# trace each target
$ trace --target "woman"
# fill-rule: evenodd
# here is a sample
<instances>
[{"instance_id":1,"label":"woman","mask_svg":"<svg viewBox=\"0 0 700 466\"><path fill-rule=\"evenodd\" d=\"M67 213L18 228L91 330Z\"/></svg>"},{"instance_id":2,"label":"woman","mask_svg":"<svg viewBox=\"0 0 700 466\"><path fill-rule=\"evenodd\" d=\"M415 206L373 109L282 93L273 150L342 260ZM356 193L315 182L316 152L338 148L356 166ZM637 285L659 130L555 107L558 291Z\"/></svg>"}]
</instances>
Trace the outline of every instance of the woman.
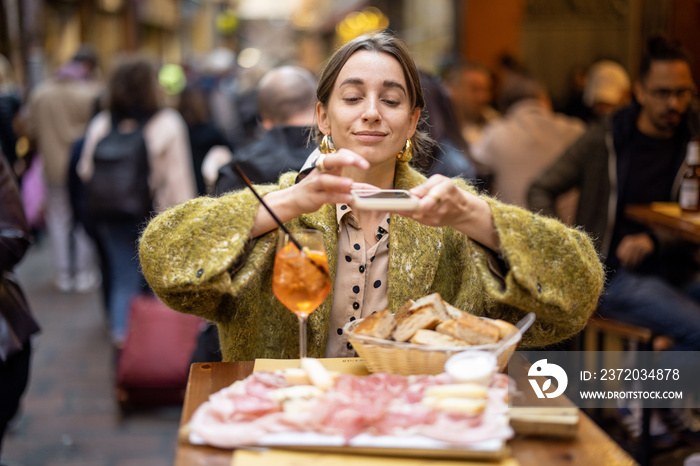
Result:
<instances>
[{"instance_id":1,"label":"woman","mask_svg":"<svg viewBox=\"0 0 700 466\"><path fill-rule=\"evenodd\" d=\"M330 58L318 85L317 123L320 134L331 136L337 152L329 152L316 161L314 169L295 185L296 173L282 174L278 185L257 187L273 210L290 229L311 228L323 231L334 287L328 299L309 317L308 355L315 357L355 354L342 335L343 324L387 307L394 313L408 300L435 292L463 311L515 322L531 310L539 317L523 341L528 345L544 345L569 337L581 329L596 305L603 278L602 267L587 236L556 221L478 195L465 181L436 175L428 179L408 166L411 144L423 152L427 137L416 131L423 102L417 70L400 40L386 34L359 37L341 48ZM200 198L167 211L150 222L141 239L140 254L143 271L154 291L171 307L217 322L224 360L243 360L261 357L290 358L298 357L296 317L272 295L271 280L277 230L274 222L249 191L245 190L214 199ZM409 213L362 211L352 209L351 189L370 185L383 188L409 189L421 199L418 209Z\"/></svg>"},{"instance_id":2,"label":"woman","mask_svg":"<svg viewBox=\"0 0 700 466\"><path fill-rule=\"evenodd\" d=\"M155 68L146 58L128 57L116 66L109 83L107 109L98 114L89 124L78 164L78 174L87 187L94 174L94 155L97 144L115 127L121 133L131 133L142 124L148 162L147 182L154 210L159 211L192 198L196 193L196 188L186 124L176 110L160 107ZM110 325L113 342L118 349L125 340L128 327L128 305L133 295L143 291L143 280L136 257L139 231L148 218L104 218L96 220L96 228L106 250L106 259L109 270L109 305Z\"/></svg>"}]
</instances>

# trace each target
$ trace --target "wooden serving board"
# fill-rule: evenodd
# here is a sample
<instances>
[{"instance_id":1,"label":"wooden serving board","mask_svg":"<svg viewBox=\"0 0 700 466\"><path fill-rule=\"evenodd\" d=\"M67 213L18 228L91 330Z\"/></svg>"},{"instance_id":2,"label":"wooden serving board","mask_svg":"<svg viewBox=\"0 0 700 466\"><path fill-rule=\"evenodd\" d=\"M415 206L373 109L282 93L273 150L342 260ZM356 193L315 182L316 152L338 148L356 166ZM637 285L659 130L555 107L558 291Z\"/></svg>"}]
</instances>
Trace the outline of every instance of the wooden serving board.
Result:
<instances>
[{"instance_id":1,"label":"wooden serving board","mask_svg":"<svg viewBox=\"0 0 700 466\"><path fill-rule=\"evenodd\" d=\"M539 400L529 387L527 371L529 364L509 364L509 376L515 380L521 392L519 397L514 397L510 409L510 423L515 432L519 434L563 438L574 438L578 432L580 417L580 410L567 398L563 396L553 399ZM522 357L516 353L513 357Z\"/></svg>"}]
</instances>

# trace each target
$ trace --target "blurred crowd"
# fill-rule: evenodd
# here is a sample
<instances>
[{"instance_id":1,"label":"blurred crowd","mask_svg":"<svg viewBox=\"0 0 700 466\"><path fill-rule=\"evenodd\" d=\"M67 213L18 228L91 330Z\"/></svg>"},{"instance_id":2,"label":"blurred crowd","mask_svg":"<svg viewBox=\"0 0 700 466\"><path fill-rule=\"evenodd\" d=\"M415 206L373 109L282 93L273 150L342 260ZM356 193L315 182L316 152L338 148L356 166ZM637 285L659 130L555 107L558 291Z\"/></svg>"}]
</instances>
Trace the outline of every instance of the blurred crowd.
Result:
<instances>
[{"instance_id":1,"label":"blurred crowd","mask_svg":"<svg viewBox=\"0 0 700 466\"><path fill-rule=\"evenodd\" d=\"M137 260L138 234L151 214L198 196L215 196L244 186L233 169L237 163L254 183L272 182L284 171L299 170L313 150L309 136L315 118L316 76L293 63L284 63L253 78L237 65L234 51L218 48L199 66L189 64L178 67L184 85L175 91L159 82L160 64L140 55L120 57L108 66L113 72L103 81L95 52L87 45L34 89L21 89L14 80L10 62L0 55L0 145L3 157L17 184L29 231L37 238L47 238L53 254L54 286L66 294L101 289L112 341L120 349L128 331L129 300L135 295L147 291ZM624 204L674 200L674 180L683 169L686 143L697 136L692 112L696 89L686 57L676 44L658 39L644 58L637 82L632 83L629 71L616 61L603 59L573 73L569 96L554 103L546 87L513 57L503 57L497 70L472 62L449 63L437 74L423 73L421 80L427 101L427 128L436 143L429 158L410 162L425 173L465 177L481 190L501 200L555 216L594 234L612 281L602 308L610 317L653 328L684 349L700 348L700 306L682 292L690 276L670 282L663 273L661 240L622 217ZM628 289L638 290L652 276L657 290L677 305L640 303ZM206 326L195 359L217 359L216 332ZM147 155L127 168L105 165L128 156L119 151L124 148ZM0 411L0 433L17 406L0 395L0 403L12 405ZM106 190L115 194L116 206L95 200ZM5 380L6 356L0 352L0 394ZM648 317L660 310L667 322L659 323ZM147 202L145 213L126 204ZM145 186L146 200L136 196ZM688 268L694 277L696 263ZM34 330L22 336L27 341Z\"/></svg>"}]
</instances>

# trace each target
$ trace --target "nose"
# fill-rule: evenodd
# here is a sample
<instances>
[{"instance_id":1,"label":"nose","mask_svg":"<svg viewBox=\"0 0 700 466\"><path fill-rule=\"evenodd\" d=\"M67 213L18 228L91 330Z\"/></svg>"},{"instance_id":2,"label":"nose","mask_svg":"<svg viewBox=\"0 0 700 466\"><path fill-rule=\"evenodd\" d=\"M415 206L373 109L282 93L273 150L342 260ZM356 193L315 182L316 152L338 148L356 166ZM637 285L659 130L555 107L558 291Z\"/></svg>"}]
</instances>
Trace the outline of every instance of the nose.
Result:
<instances>
[{"instance_id":1,"label":"nose","mask_svg":"<svg viewBox=\"0 0 700 466\"><path fill-rule=\"evenodd\" d=\"M378 98L370 97L365 100L365 105L364 110L362 116L363 120L368 121L377 121L381 120L381 115L379 109L379 105Z\"/></svg>"},{"instance_id":2,"label":"nose","mask_svg":"<svg viewBox=\"0 0 700 466\"><path fill-rule=\"evenodd\" d=\"M669 98L668 100L668 104L671 108L675 109L679 109L685 105L687 98L686 100L684 96L677 94L679 93L672 93Z\"/></svg>"}]
</instances>

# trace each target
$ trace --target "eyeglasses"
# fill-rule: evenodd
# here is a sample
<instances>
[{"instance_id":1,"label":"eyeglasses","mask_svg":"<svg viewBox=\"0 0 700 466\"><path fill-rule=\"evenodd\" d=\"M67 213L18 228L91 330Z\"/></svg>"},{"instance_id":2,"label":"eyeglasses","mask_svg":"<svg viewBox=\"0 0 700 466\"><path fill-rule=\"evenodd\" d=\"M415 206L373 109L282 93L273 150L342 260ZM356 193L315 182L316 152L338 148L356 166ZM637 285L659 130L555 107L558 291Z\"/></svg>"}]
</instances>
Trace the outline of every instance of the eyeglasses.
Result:
<instances>
[{"instance_id":1,"label":"eyeglasses","mask_svg":"<svg viewBox=\"0 0 700 466\"><path fill-rule=\"evenodd\" d=\"M669 98L674 97L679 100L687 100L696 95L696 90L693 88L679 88L675 89L663 88L657 88L655 89L647 89L647 93L656 99L665 101L671 99Z\"/></svg>"}]
</instances>

